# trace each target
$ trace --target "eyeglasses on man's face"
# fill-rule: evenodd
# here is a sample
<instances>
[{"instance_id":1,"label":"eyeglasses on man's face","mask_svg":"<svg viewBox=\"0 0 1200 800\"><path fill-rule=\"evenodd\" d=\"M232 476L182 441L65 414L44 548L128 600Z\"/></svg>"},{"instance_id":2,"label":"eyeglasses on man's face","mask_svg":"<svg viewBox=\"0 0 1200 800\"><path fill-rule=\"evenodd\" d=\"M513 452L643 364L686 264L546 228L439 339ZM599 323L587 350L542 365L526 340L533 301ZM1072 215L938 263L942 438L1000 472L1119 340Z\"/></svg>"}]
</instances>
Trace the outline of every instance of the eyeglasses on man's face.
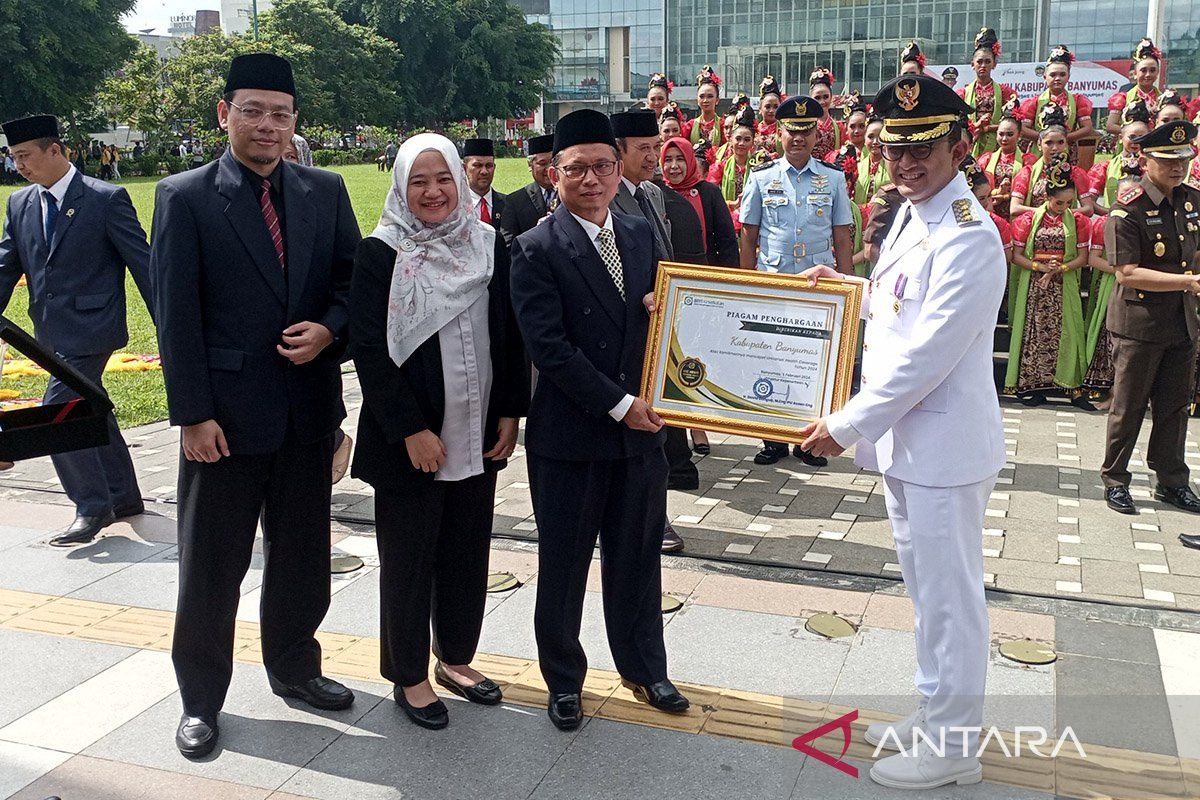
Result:
<instances>
[{"instance_id":1,"label":"eyeglasses on man's face","mask_svg":"<svg viewBox=\"0 0 1200 800\"><path fill-rule=\"evenodd\" d=\"M598 178L602 178L610 176L615 172L618 162L614 160L602 160L590 164L572 163L557 166L556 170L571 180L582 180L589 170Z\"/></svg>"},{"instance_id":2,"label":"eyeglasses on man's face","mask_svg":"<svg viewBox=\"0 0 1200 800\"><path fill-rule=\"evenodd\" d=\"M284 111L268 111L256 106L242 106L229 100L228 105L236 109L239 113L249 124L258 125L265 117L269 117L272 126L281 130L289 128L298 116L296 113Z\"/></svg>"},{"instance_id":3,"label":"eyeglasses on man's face","mask_svg":"<svg viewBox=\"0 0 1200 800\"><path fill-rule=\"evenodd\" d=\"M929 158L933 150L933 145L929 144L901 145L888 145L886 144L882 146L882 155L885 160L893 162L900 161L905 154L907 154L917 161L923 161Z\"/></svg>"}]
</instances>

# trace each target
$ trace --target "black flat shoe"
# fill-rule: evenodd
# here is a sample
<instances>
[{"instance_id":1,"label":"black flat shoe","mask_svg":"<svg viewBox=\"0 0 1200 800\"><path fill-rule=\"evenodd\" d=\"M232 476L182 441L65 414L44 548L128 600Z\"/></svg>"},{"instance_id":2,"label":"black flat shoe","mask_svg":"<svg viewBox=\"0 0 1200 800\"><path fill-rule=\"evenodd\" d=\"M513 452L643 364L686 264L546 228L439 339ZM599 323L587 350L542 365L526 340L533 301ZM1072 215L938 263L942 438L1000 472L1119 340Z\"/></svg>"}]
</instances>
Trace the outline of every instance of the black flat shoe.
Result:
<instances>
[{"instance_id":1,"label":"black flat shoe","mask_svg":"<svg viewBox=\"0 0 1200 800\"><path fill-rule=\"evenodd\" d=\"M1200 535L1192 534L1181 534L1178 538L1182 545L1189 548L1200 550Z\"/></svg>"},{"instance_id":2,"label":"black flat shoe","mask_svg":"<svg viewBox=\"0 0 1200 800\"><path fill-rule=\"evenodd\" d=\"M401 708L410 721L421 727L432 730L444 729L449 723L448 710L444 703L439 699L428 705L419 708L412 705L407 701L402 687L396 685L393 692L394 700Z\"/></svg>"},{"instance_id":3,"label":"black flat shoe","mask_svg":"<svg viewBox=\"0 0 1200 800\"><path fill-rule=\"evenodd\" d=\"M1200 500L1188 486L1172 487L1165 487L1158 485L1155 490L1154 497L1179 509L1193 513L1200 513Z\"/></svg>"},{"instance_id":4,"label":"black flat shoe","mask_svg":"<svg viewBox=\"0 0 1200 800\"><path fill-rule=\"evenodd\" d=\"M778 447L771 445L765 445L754 457L754 463L761 465L769 465L777 463L780 459L786 456L788 452L787 446Z\"/></svg>"},{"instance_id":5,"label":"black flat shoe","mask_svg":"<svg viewBox=\"0 0 1200 800\"><path fill-rule=\"evenodd\" d=\"M1018 395L1019 401L1024 405L1031 407L1039 406L1047 402L1046 393L1040 392Z\"/></svg>"},{"instance_id":6,"label":"black flat shoe","mask_svg":"<svg viewBox=\"0 0 1200 800\"><path fill-rule=\"evenodd\" d=\"M67 529L62 533L50 539L49 544L55 547L66 547L90 543L103 529L115 521L114 515L110 512L106 514L95 516L88 516L78 515Z\"/></svg>"},{"instance_id":7,"label":"black flat shoe","mask_svg":"<svg viewBox=\"0 0 1200 800\"><path fill-rule=\"evenodd\" d=\"M816 468L826 467L828 463L827 457L816 456L802 449L801 445L795 445L792 450L793 456L799 459L806 465Z\"/></svg>"},{"instance_id":8,"label":"black flat shoe","mask_svg":"<svg viewBox=\"0 0 1200 800\"><path fill-rule=\"evenodd\" d=\"M269 685L276 696L299 699L313 707L322 710L343 710L348 708L354 703L354 693L344 685L323 676L318 676L300 684L290 685L284 684L268 674Z\"/></svg>"},{"instance_id":9,"label":"black flat shoe","mask_svg":"<svg viewBox=\"0 0 1200 800\"><path fill-rule=\"evenodd\" d=\"M1090 412L1092 411L1096 411L1096 407L1085 394L1081 394L1070 400L1071 405L1081 410Z\"/></svg>"},{"instance_id":10,"label":"black flat shoe","mask_svg":"<svg viewBox=\"0 0 1200 800\"><path fill-rule=\"evenodd\" d=\"M1123 514L1136 514L1137 510L1127 487L1123 486L1108 487L1105 491L1105 500L1109 508Z\"/></svg>"},{"instance_id":11,"label":"black flat shoe","mask_svg":"<svg viewBox=\"0 0 1200 800\"><path fill-rule=\"evenodd\" d=\"M690 703L668 679L646 686L640 685L622 678L622 685L631 690L637 699L650 705L659 710L670 713L684 713L689 707Z\"/></svg>"},{"instance_id":12,"label":"black flat shoe","mask_svg":"<svg viewBox=\"0 0 1200 800\"><path fill-rule=\"evenodd\" d=\"M502 692L499 686L493 681L487 678L471 686L464 686L456 682L443 668L440 662L435 665L434 673L436 682L451 692L474 703L490 706L499 704L503 699Z\"/></svg>"},{"instance_id":13,"label":"black flat shoe","mask_svg":"<svg viewBox=\"0 0 1200 800\"><path fill-rule=\"evenodd\" d=\"M709 443L700 443L693 446L693 452L701 456L708 456L711 452L711 448Z\"/></svg>"},{"instance_id":14,"label":"black flat shoe","mask_svg":"<svg viewBox=\"0 0 1200 800\"><path fill-rule=\"evenodd\" d=\"M685 545L683 540L676 530L668 523L664 528L661 552L665 553L678 552L683 550Z\"/></svg>"},{"instance_id":15,"label":"black flat shoe","mask_svg":"<svg viewBox=\"0 0 1200 800\"><path fill-rule=\"evenodd\" d=\"M559 694L551 693L549 696L547 710L549 718L558 729L568 731L578 728L582 721L583 716L582 712L581 695L577 693L565 693Z\"/></svg>"},{"instance_id":16,"label":"black flat shoe","mask_svg":"<svg viewBox=\"0 0 1200 800\"><path fill-rule=\"evenodd\" d=\"M215 718L193 717L185 714L181 718L175 737L177 747L182 755L190 759L198 759L208 755L215 747L218 739L219 729Z\"/></svg>"}]
</instances>

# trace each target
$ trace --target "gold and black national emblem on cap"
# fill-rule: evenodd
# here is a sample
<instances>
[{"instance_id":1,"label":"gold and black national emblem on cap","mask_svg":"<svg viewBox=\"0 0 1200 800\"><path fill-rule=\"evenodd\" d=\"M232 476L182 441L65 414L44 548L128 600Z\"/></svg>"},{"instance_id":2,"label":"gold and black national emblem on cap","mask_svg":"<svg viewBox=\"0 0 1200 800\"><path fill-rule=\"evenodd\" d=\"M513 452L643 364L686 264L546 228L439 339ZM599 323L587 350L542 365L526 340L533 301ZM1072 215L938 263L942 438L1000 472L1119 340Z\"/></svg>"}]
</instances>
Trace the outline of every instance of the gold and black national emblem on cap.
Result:
<instances>
[{"instance_id":1,"label":"gold and black national emblem on cap","mask_svg":"<svg viewBox=\"0 0 1200 800\"><path fill-rule=\"evenodd\" d=\"M818 101L808 96L801 95L788 98L779 106L776 114L777 122L784 128L790 131L799 132L810 130L815 127L820 119L825 116L825 111Z\"/></svg>"},{"instance_id":2,"label":"gold and black national emblem on cap","mask_svg":"<svg viewBox=\"0 0 1200 800\"><path fill-rule=\"evenodd\" d=\"M1131 141L1139 146L1144 154L1157 159L1179 160L1190 159L1196 155L1191 143L1197 136L1197 127L1186 120L1173 120L1157 127L1148 133Z\"/></svg>"},{"instance_id":3,"label":"gold and black national emblem on cap","mask_svg":"<svg viewBox=\"0 0 1200 800\"><path fill-rule=\"evenodd\" d=\"M706 369L704 365L698 358L692 357L688 357L681 362L677 370L679 381L682 385L688 388L695 388L704 382L706 375Z\"/></svg>"},{"instance_id":4,"label":"gold and black national emblem on cap","mask_svg":"<svg viewBox=\"0 0 1200 800\"><path fill-rule=\"evenodd\" d=\"M932 142L949 134L954 123L965 120L973 111L953 89L942 81L927 75L903 75L894 79L880 89L872 104L873 110L883 121L884 127L879 139L886 144L916 144Z\"/></svg>"}]
</instances>

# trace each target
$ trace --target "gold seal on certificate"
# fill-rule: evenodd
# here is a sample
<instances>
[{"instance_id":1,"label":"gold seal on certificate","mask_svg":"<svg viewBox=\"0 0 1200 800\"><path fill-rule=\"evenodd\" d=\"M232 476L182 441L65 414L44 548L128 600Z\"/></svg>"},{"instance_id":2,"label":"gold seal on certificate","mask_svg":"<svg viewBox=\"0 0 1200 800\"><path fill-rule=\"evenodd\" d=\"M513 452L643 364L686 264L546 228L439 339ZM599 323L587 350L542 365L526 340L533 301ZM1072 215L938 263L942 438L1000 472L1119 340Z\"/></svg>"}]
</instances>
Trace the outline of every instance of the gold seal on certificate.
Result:
<instances>
[{"instance_id":1,"label":"gold seal on certificate","mask_svg":"<svg viewBox=\"0 0 1200 800\"><path fill-rule=\"evenodd\" d=\"M800 276L700 266L661 263L655 293L657 307L648 339L641 395L667 423L781 441L799 442L798 430L805 424L839 409L849 397L859 326L862 287L860 282L822 279L813 289Z\"/></svg>"}]
</instances>

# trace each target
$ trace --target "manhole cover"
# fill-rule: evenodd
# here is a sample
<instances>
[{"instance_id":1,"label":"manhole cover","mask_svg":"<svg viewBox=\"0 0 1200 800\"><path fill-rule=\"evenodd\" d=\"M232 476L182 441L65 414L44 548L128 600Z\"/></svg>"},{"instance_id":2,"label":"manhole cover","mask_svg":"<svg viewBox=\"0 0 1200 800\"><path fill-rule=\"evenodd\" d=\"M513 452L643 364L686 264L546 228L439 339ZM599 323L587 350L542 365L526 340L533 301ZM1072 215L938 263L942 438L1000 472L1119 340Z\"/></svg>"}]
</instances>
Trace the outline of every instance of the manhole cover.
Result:
<instances>
[{"instance_id":1,"label":"manhole cover","mask_svg":"<svg viewBox=\"0 0 1200 800\"><path fill-rule=\"evenodd\" d=\"M678 611L682 607L683 603L679 599L664 593L661 597L661 607L663 615Z\"/></svg>"},{"instance_id":2,"label":"manhole cover","mask_svg":"<svg viewBox=\"0 0 1200 800\"><path fill-rule=\"evenodd\" d=\"M1049 646L1027 639L1006 642L1000 645L999 651L1002 656L1018 663L1034 665L1044 665L1054 663L1057 659L1057 653Z\"/></svg>"},{"instance_id":3,"label":"manhole cover","mask_svg":"<svg viewBox=\"0 0 1200 800\"><path fill-rule=\"evenodd\" d=\"M857 630L856 626L849 621L836 615L823 613L814 615L808 619L805 626L808 631L829 639L853 636Z\"/></svg>"},{"instance_id":4,"label":"manhole cover","mask_svg":"<svg viewBox=\"0 0 1200 800\"><path fill-rule=\"evenodd\" d=\"M518 588L521 584L519 580L513 575L507 572L493 572L488 574L487 593L498 593L512 590Z\"/></svg>"},{"instance_id":5,"label":"manhole cover","mask_svg":"<svg viewBox=\"0 0 1200 800\"><path fill-rule=\"evenodd\" d=\"M362 559L353 555L338 555L331 557L330 568L332 574L344 574L356 571L362 568L365 565Z\"/></svg>"}]
</instances>

